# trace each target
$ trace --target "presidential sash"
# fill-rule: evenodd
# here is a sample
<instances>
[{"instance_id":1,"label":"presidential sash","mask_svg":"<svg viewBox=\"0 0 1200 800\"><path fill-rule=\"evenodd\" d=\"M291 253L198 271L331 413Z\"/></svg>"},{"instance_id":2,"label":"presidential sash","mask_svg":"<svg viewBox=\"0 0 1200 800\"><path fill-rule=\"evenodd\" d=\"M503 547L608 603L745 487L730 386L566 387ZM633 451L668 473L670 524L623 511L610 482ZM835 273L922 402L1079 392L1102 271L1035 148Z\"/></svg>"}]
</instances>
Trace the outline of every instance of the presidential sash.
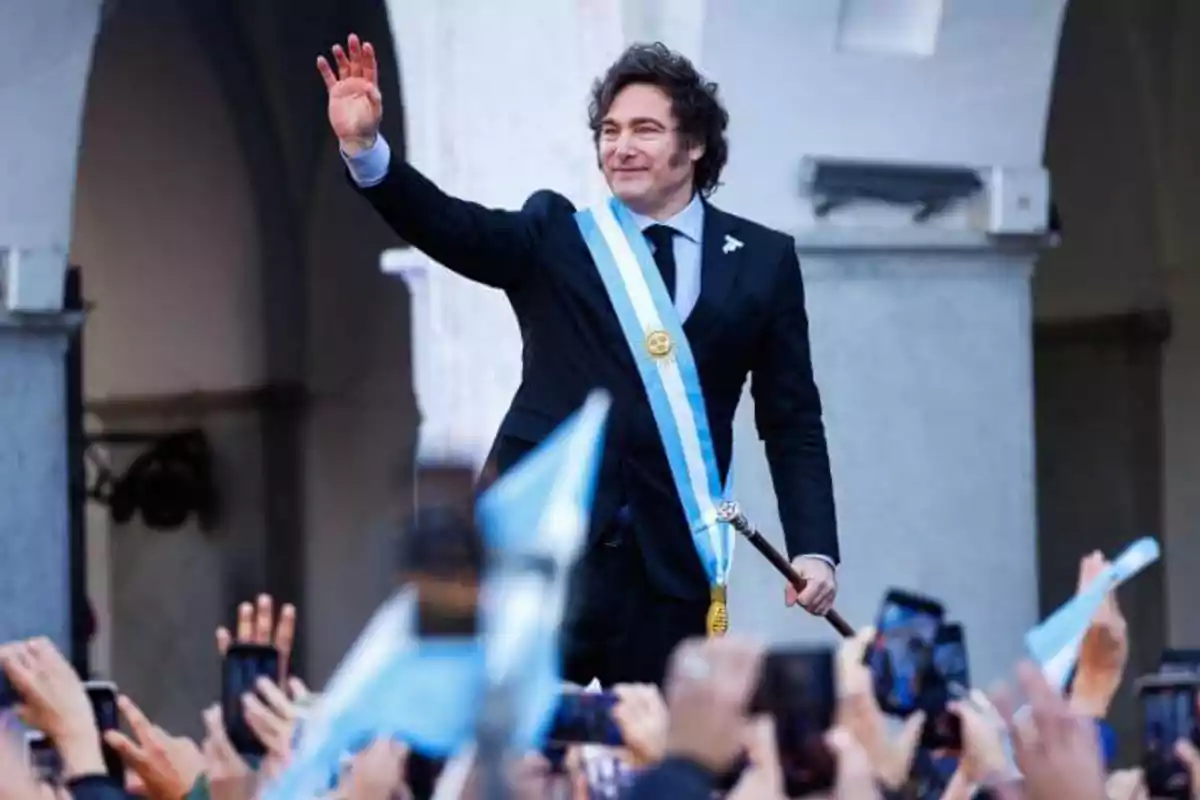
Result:
<instances>
[{"instance_id":1,"label":"presidential sash","mask_svg":"<svg viewBox=\"0 0 1200 800\"><path fill-rule=\"evenodd\" d=\"M735 533L732 527L719 519L717 504L725 499L697 369L679 316L653 258L648 243L628 208L615 197L595 207L577 212L575 219L599 272L641 376L695 546L710 582L711 594L707 623L710 635L722 635L728 628L726 588L731 566Z\"/></svg>"}]
</instances>

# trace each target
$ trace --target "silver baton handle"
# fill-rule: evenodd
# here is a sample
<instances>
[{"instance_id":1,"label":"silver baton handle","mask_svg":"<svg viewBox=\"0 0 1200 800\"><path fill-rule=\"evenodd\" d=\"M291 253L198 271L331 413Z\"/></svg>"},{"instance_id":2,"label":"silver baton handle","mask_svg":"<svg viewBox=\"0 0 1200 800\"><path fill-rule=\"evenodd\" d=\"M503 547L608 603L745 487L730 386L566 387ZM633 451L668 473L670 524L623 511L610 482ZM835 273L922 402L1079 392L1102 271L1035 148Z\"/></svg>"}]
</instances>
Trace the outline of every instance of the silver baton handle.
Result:
<instances>
[{"instance_id":1,"label":"silver baton handle","mask_svg":"<svg viewBox=\"0 0 1200 800\"><path fill-rule=\"evenodd\" d=\"M804 589L806 582L790 563L749 521L735 501L723 501L717 506L718 518L730 525L753 545L791 584L799 592ZM855 631L835 609L830 609L824 616L839 634L847 638L854 637Z\"/></svg>"}]
</instances>

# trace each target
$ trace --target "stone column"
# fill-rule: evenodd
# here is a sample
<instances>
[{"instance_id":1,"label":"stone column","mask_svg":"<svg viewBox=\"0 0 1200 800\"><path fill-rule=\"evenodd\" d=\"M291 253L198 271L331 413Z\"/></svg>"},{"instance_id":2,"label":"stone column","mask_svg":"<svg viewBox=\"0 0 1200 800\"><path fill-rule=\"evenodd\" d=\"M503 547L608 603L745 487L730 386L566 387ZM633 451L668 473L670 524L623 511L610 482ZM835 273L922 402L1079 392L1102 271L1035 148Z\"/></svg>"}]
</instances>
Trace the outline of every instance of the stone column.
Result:
<instances>
[{"instance_id":1,"label":"stone column","mask_svg":"<svg viewBox=\"0 0 1200 800\"><path fill-rule=\"evenodd\" d=\"M71 610L69 512L65 356L74 323L66 317L51 316L39 319L21 319L0 312L0 427L0 482L5 488L5 501L0 504L0 563L8 565L0 589L0 642L41 634L49 637L65 652L69 652Z\"/></svg>"},{"instance_id":2,"label":"stone column","mask_svg":"<svg viewBox=\"0 0 1200 800\"><path fill-rule=\"evenodd\" d=\"M0 562L6 565L4 581L0 581L0 641L33 634L49 635L63 650L69 650L70 612L70 571L67 427L66 405L65 354L74 320L54 314L17 318L0 310L0 482L5 488L0 508ZM0 251L19 250L66 263L80 124L93 44L100 20L100 0L41 0L35 3L6 4L0 29L0 69L8 77L0 89L4 122L0 138Z\"/></svg>"},{"instance_id":3,"label":"stone column","mask_svg":"<svg viewBox=\"0 0 1200 800\"><path fill-rule=\"evenodd\" d=\"M1029 249L997 250L981 235L929 232L922 241L902 231L871 237L850 232L802 235L798 247L805 277L814 366L823 398L838 514L843 565L839 570L839 609L855 627L872 622L883 592L893 586L927 593L945 602L952 617L965 624L976 681L999 675L1020 655L1022 635L1037 620L1036 547L1032 388L1031 266L1037 254ZM783 605L783 581L752 547L739 542L731 584L731 628L774 641L834 641L837 635L824 623ZM735 491L753 521L782 549L775 494L788 487L772 487L762 446L754 426L752 400L747 391L735 421Z\"/></svg>"}]
</instances>

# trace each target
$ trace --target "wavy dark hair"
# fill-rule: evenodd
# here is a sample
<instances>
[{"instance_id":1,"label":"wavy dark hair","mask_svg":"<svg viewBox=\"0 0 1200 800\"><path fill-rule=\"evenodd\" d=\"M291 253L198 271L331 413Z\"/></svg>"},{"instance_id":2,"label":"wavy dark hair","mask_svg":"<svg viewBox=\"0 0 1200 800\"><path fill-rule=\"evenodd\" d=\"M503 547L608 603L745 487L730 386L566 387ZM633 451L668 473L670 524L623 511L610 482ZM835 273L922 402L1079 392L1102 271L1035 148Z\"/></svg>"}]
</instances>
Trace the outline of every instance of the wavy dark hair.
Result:
<instances>
[{"instance_id":1,"label":"wavy dark hair","mask_svg":"<svg viewBox=\"0 0 1200 800\"><path fill-rule=\"evenodd\" d=\"M598 148L602 122L616 96L626 87L633 84L647 84L659 87L670 99L673 113L676 118L681 143L687 148L702 144L705 151L695 165L694 187L706 199L720 184L720 175L728 159L728 144L725 133L730 117L718 97L718 85L706 79L685 56L671 50L661 42L650 44L636 44L629 47L593 86L589 106L589 125Z\"/></svg>"}]
</instances>

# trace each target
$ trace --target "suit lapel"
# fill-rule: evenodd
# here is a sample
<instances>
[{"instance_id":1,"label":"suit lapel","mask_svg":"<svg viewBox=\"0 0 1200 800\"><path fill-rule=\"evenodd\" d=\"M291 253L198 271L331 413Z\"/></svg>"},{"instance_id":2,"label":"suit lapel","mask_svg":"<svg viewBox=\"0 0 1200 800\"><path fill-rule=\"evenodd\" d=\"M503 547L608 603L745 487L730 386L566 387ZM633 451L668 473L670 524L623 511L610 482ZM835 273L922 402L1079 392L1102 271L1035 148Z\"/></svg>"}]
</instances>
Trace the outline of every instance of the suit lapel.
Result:
<instances>
[{"instance_id":1,"label":"suit lapel","mask_svg":"<svg viewBox=\"0 0 1200 800\"><path fill-rule=\"evenodd\" d=\"M735 232L737 225L736 219L706 203L701 254L701 278L700 293L695 307L684 323L684 331L693 346L709 332L716 329L729 316L721 311L727 308L726 300L739 277L741 261L745 247L741 246L734 249L727 247L728 237L737 242Z\"/></svg>"}]
</instances>

